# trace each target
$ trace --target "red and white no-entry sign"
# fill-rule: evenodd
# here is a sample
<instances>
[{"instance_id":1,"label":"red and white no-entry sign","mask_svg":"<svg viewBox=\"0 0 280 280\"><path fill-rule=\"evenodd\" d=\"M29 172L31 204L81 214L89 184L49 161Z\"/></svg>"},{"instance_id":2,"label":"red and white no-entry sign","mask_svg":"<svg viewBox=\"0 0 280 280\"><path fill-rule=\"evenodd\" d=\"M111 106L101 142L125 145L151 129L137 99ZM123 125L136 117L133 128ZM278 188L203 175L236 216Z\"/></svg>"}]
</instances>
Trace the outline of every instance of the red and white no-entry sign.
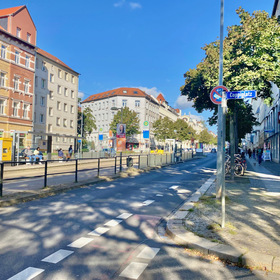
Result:
<instances>
[{"instance_id":1,"label":"red and white no-entry sign","mask_svg":"<svg viewBox=\"0 0 280 280\"><path fill-rule=\"evenodd\" d=\"M228 89L224 86L217 86L213 88L210 94L210 98L213 103L219 105L222 103L222 91L224 91L228 92Z\"/></svg>"}]
</instances>

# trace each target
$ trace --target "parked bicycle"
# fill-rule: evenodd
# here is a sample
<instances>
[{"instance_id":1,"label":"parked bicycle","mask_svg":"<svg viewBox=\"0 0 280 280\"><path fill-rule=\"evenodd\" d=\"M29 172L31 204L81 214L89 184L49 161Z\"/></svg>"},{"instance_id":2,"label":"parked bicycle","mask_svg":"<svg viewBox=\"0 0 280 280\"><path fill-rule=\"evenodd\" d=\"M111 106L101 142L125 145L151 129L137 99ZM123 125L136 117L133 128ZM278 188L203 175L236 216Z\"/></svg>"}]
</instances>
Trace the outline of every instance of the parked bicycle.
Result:
<instances>
[{"instance_id":1,"label":"parked bicycle","mask_svg":"<svg viewBox=\"0 0 280 280\"><path fill-rule=\"evenodd\" d=\"M234 174L237 176L243 176L246 170L247 166L246 159L243 159L240 154L235 154L234 167ZM226 157L225 164L225 174L230 174L231 172L231 158L228 154Z\"/></svg>"}]
</instances>

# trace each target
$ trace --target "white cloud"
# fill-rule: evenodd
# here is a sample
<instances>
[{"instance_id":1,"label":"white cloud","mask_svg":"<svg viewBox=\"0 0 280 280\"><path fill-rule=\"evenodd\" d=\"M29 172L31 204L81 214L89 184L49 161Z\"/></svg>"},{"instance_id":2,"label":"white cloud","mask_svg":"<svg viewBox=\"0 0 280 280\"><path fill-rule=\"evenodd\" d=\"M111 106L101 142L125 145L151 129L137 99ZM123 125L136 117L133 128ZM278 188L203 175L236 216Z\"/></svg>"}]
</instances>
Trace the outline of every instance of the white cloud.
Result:
<instances>
[{"instance_id":1,"label":"white cloud","mask_svg":"<svg viewBox=\"0 0 280 280\"><path fill-rule=\"evenodd\" d=\"M79 91L78 94L78 98L81 98L82 101L84 98L85 93L84 95L84 93Z\"/></svg>"},{"instance_id":2,"label":"white cloud","mask_svg":"<svg viewBox=\"0 0 280 280\"><path fill-rule=\"evenodd\" d=\"M157 97L161 92L155 87L149 88L145 87L141 87L142 86L138 87L135 88L138 88L143 91L149 95L154 95L152 96Z\"/></svg>"},{"instance_id":3,"label":"white cloud","mask_svg":"<svg viewBox=\"0 0 280 280\"><path fill-rule=\"evenodd\" d=\"M125 4L125 0L122 0L114 4L114 7L120 7L124 5Z\"/></svg>"},{"instance_id":4,"label":"white cloud","mask_svg":"<svg viewBox=\"0 0 280 280\"><path fill-rule=\"evenodd\" d=\"M141 4L140 4L136 2L130 2L129 4L131 9L141 9L142 8Z\"/></svg>"},{"instance_id":5,"label":"white cloud","mask_svg":"<svg viewBox=\"0 0 280 280\"><path fill-rule=\"evenodd\" d=\"M177 99L175 104L177 105L175 106L182 110L185 109L190 108L192 107L194 103L192 101L188 101L187 97L185 96L179 96Z\"/></svg>"}]
</instances>

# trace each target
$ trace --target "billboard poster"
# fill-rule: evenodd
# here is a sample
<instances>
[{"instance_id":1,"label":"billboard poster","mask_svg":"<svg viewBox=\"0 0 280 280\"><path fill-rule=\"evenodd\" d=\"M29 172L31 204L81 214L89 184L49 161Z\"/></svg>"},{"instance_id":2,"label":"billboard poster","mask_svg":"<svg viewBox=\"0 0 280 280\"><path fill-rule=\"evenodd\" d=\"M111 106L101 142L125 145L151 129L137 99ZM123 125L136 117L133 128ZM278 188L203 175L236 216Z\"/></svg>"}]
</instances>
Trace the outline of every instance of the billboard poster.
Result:
<instances>
[{"instance_id":1,"label":"billboard poster","mask_svg":"<svg viewBox=\"0 0 280 280\"><path fill-rule=\"evenodd\" d=\"M116 137L119 138L126 138L126 124L117 124L117 130Z\"/></svg>"},{"instance_id":2,"label":"billboard poster","mask_svg":"<svg viewBox=\"0 0 280 280\"><path fill-rule=\"evenodd\" d=\"M118 152L122 152L126 150L126 138L117 138L117 150Z\"/></svg>"}]
</instances>

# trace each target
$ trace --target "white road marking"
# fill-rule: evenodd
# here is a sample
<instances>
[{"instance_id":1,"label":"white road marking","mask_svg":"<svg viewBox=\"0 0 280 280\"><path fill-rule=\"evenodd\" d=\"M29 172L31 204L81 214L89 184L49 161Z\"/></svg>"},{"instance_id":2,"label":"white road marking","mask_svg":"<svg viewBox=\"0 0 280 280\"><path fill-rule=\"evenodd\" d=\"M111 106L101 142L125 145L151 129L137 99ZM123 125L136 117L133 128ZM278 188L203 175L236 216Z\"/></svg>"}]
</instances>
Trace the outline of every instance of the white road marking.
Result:
<instances>
[{"instance_id":1,"label":"white road marking","mask_svg":"<svg viewBox=\"0 0 280 280\"><path fill-rule=\"evenodd\" d=\"M156 196L160 197L164 196L162 194L157 194Z\"/></svg>"},{"instance_id":2,"label":"white road marking","mask_svg":"<svg viewBox=\"0 0 280 280\"><path fill-rule=\"evenodd\" d=\"M145 247L137 256L137 258L149 259L150 260L154 258L159 251L161 249L159 248Z\"/></svg>"},{"instance_id":3,"label":"white road marking","mask_svg":"<svg viewBox=\"0 0 280 280\"><path fill-rule=\"evenodd\" d=\"M131 262L123 271L120 275L122 277L124 277L132 279L138 279L138 278L146 268L149 265L145 263Z\"/></svg>"},{"instance_id":4,"label":"white road marking","mask_svg":"<svg viewBox=\"0 0 280 280\"><path fill-rule=\"evenodd\" d=\"M120 215L116 218L119 219L126 219L130 217L131 216L133 215L130 213L124 213Z\"/></svg>"},{"instance_id":5,"label":"white road marking","mask_svg":"<svg viewBox=\"0 0 280 280\"><path fill-rule=\"evenodd\" d=\"M155 201L156 200L147 200L143 202L144 207L145 206L149 205Z\"/></svg>"},{"instance_id":6,"label":"white road marking","mask_svg":"<svg viewBox=\"0 0 280 280\"><path fill-rule=\"evenodd\" d=\"M88 238L82 237L80 238L68 245L69 247L80 248L81 248L86 245L92 241L93 241L93 238Z\"/></svg>"},{"instance_id":7,"label":"white road marking","mask_svg":"<svg viewBox=\"0 0 280 280\"><path fill-rule=\"evenodd\" d=\"M170 189L176 189L180 186L172 186L170 187L168 188Z\"/></svg>"},{"instance_id":8,"label":"white road marking","mask_svg":"<svg viewBox=\"0 0 280 280\"><path fill-rule=\"evenodd\" d=\"M67 257L73 253L73 251L66 250L62 250L62 249L41 260L42 261L51 263L55 263L55 264Z\"/></svg>"},{"instance_id":9,"label":"white road marking","mask_svg":"<svg viewBox=\"0 0 280 280\"><path fill-rule=\"evenodd\" d=\"M110 228L101 227L96 228L94 231L93 231L87 234L89 235L98 236L102 235L102 234L107 232L109 229Z\"/></svg>"},{"instance_id":10,"label":"white road marking","mask_svg":"<svg viewBox=\"0 0 280 280\"><path fill-rule=\"evenodd\" d=\"M107 226L112 227L113 227L117 225L123 221L121 220L111 219L113 220L111 220L103 225Z\"/></svg>"},{"instance_id":11,"label":"white road marking","mask_svg":"<svg viewBox=\"0 0 280 280\"><path fill-rule=\"evenodd\" d=\"M29 267L22 271L7 280L30 280L32 279L44 271L44 269L42 269L31 267Z\"/></svg>"}]
</instances>

